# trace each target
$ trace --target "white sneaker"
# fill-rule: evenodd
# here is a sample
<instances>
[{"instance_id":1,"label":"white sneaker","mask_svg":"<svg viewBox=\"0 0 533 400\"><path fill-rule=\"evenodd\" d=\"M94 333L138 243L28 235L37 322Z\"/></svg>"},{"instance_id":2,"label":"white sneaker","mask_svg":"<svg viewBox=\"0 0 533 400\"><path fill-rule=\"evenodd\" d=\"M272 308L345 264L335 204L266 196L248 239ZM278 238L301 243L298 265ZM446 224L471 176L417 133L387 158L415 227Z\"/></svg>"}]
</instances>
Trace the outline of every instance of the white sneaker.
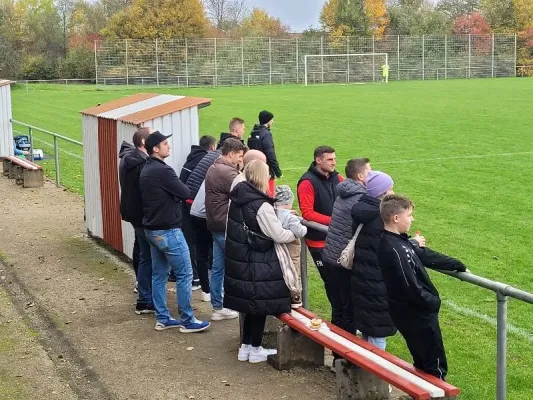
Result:
<instances>
[{"instance_id":1,"label":"white sneaker","mask_svg":"<svg viewBox=\"0 0 533 400\"><path fill-rule=\"evenodd\" d=\"M215 321L228 320L238 318L239 315L238 312L225 308L220 309L222 310L214 310L211 317L211 320Z\"/></svg>"},{"instance_id":2,"label":"white sneaker","mask_svg":"<svg viewBox=\"0 0 533 400\"><path fill-rule=\"evenodd\" d=\"M242 344L238 352L238 361L248 361L251 349L251 345L248 345Z\"/></svg>"},{"instance_id":3,"label":"white sneaker","mask_svg":"<svg viewBox=\"0 0 533 400\"><path fill-rule=\"evenodd\" d=\"M201 296L201 301L204 302L209 302L211 301L211 297L210 293L206 293L202 291Z\"/></svg>"},{"instance_id":4,"label":"white sneaker","mask_svg":"<svg viewBox=\"0 0 533 400\"><path fill-rule=\"evenodd\" d=\"M248 360L251 363L256 363L265 362L267 359L269 355L273 355L277 354L277 350L275 349L264 349L262 346L255 348L252 347L250 350Z\"/></svg>"},{"instance_id":5,"label":"white sneaker","mask_svg":"<svg viewBox=\"0 0 533 400\"><path fill-rule=\"evenodd\" d=\"M133 291L134 293L138 293L138 283L136 280Z\"/></svg>"}]
</instances>

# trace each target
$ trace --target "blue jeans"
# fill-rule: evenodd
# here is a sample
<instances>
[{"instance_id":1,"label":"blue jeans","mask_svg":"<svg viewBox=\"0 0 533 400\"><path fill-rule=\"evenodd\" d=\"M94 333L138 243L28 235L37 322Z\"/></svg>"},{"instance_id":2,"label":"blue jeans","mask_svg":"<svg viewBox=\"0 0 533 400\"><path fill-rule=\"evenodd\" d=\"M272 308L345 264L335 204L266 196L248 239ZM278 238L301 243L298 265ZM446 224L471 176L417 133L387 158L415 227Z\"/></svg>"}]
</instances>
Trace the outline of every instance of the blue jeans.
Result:
<instances>
[{"instance_id":1,"label":"blue jeans","mask_svg":"<svg viewBox=\"0 0 533 400\"><path fill-rule=\"evenodd\" d=\"M152 304L152 267L151 248L143 227L134 227L136 238L140 249L139 262L137 274L138 288L138 303L148 304Z\"/></svg>"},{"instance_id":2,"label":"blue jeans","mask_svg":"<svg viewBox=\"0 0 533 400\"><path fill-rule=\"evenodd\" d=\"M385 350L386 348L386 337L375 337L369 336L363 333L362 338L366 341L381 349L381 350Z\"/></svg>"},{"instance_id":3,"label":"blue jeans","mask_svg":"<svg viewBox=\"0 0 533 400\"><path fill-rule=\"evenodd\" d=\"M176 278L177 302L181 320L184 324L192 322L194 318L191 302L192 272L189 250L181 229L159 230L152 230L145 230L147 238L150 243L152 260L152 279L153 301L156 314L156 318L158 322L166 322L171 318L166 303L166 285L171 268Z\"/></svg>"},{"instance_id":4,"label":"blue jeans","mask_svg":"<svg viewBox=\"0 0 533 400\"><path fill-rule=\"evenodd\" d=\"M213 260L210 284L211 294L211 301L213 309L218 310L223 309L223 290L225 270L225 233L212 233L213 239Z\"/></svg>"}]
</instances>

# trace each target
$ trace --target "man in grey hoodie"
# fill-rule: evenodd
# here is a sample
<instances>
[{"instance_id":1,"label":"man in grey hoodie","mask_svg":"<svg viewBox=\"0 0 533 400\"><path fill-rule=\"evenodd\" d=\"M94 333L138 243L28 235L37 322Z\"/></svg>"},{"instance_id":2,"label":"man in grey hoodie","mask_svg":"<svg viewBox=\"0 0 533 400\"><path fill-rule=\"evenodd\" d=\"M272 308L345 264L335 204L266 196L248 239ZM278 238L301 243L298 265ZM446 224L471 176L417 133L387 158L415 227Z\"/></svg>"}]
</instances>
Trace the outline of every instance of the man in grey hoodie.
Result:
<instances>
[{"instance_id":1,"label":"man in grey hoodie","mask_svg":"<svg viewBox=\"0 0 533 400\"><path fill-rule=\"evenodd\" d=\"M335 188L337 196L334 205L325 245L322 255L324 262L327 266L328 278L336 289L331 299L332 307L332 323L349 332L354 332L352 301L350 283L351 271L342 267L338 261L342 252L346 247L353 236L357 227L353 227L351 215L352 209L366 192L365 186L367 177L371 169L369 159L365 158L349 159L345 169L346 179Z\"/></svg>"}]
</instances>

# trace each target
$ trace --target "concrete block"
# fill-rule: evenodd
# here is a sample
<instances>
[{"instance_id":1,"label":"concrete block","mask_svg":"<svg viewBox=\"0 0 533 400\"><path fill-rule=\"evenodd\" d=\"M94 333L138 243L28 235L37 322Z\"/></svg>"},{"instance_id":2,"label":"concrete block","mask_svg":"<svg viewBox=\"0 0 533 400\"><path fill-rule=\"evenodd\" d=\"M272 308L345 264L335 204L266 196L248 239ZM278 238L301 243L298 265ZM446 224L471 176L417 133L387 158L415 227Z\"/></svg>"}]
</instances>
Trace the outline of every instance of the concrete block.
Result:
<instances>
[{"instance_id":1,"label":"concrete block","mask_svg":"<svg viewBox=\"0 0 533 400\"><path fill-rule=\"evenodd\" d=\"M337 400L382 400L389 399L389 386L387 382L368 372L357 366L352 364L345 360L339 358L335 365L336 371L337 393Z\"/></svg>"},{"instance_id":2,"label":"concrete block","mask_svg":"<svg viewBox=\"0 0 533 400\"><path fill-rule=\"evenodd\" d=\"M44 184L44 171L41 169L33 170L23 169L23 188L33 188L42 187Z\"/></svg>"},{"instance_id":3,"label":"concrete block","mask_svg":"<svg viewBox=\"0 0 533 400\"><path fill-rule=\"evenodd\" d=\"M10 168L11 163L7 158L4 158L3 161L3 175L8 177Z\"/></svg>"},{"instance_id":4,"label":"concrete block","mask_svg":"<svg viewBox=\"0 0 533 400\"><path fill-rule=\"evenodd\" d=\"M279 370L286 370L295 367L319 367L324 365L324 347L284 324L278 327L277 338L277 355L269 356L268 361L275 368Z\"/></svg>"}]
</instances>

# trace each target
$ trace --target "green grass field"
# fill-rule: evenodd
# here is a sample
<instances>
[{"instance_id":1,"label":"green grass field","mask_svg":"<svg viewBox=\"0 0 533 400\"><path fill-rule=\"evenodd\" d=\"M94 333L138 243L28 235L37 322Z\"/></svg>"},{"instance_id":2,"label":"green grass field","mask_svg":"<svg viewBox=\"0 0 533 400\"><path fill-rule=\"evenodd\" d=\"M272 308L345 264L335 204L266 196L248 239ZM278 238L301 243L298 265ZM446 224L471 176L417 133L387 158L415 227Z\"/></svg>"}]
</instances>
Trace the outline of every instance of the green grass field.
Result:
<instances>
[{"instance_id":1,"label":"green grass field","mask_svg":"<svg viewBox=\"0 0 533 400\"><path fill-rule=\"evenodd\" d=\"M201 133L218 135L232 116L243 116L250 129L260 109L268 109L276 115L273 133L284 176L280 183L294 185L312 160L312 152L316 146L326 144L337 148L338 170L343 172L346 159L363 156L370 157L373 169L386 171L395 179L395 192L410 196L416 203L414 230L422 230L430 247L462 259L474 273L533 292L531 240L533 236L533 79L498 79L392 83L388 85L253 87L143 90L156 92L210 97L214 100L210 107L201 111ZM450 365L449 381L463 389L462 399L479 400L495 398L496 343L496 301L493 293L436 273L431 273L443 300L441 322ZM81 140L81 120L79 110L142 90L95 91L84 87L75 88L53 87L46 90L13 90L13 112L16 119ZM508 398L514 400L532 400L533 393L533 307L517 301L510 301L508 322L516 328L509 335L508 372ZM83 176L80 161L61 152L63 184L80 193L83 188ZM311 308L327 316L329 311L320 280L311 266ZM401 337L397 336L389 341L389 350L408 361L410 357ZM68 152L82 154L77 148L62 145ZM38 139L51 140L37 134Z\"/></svg>"}]
</instances>

